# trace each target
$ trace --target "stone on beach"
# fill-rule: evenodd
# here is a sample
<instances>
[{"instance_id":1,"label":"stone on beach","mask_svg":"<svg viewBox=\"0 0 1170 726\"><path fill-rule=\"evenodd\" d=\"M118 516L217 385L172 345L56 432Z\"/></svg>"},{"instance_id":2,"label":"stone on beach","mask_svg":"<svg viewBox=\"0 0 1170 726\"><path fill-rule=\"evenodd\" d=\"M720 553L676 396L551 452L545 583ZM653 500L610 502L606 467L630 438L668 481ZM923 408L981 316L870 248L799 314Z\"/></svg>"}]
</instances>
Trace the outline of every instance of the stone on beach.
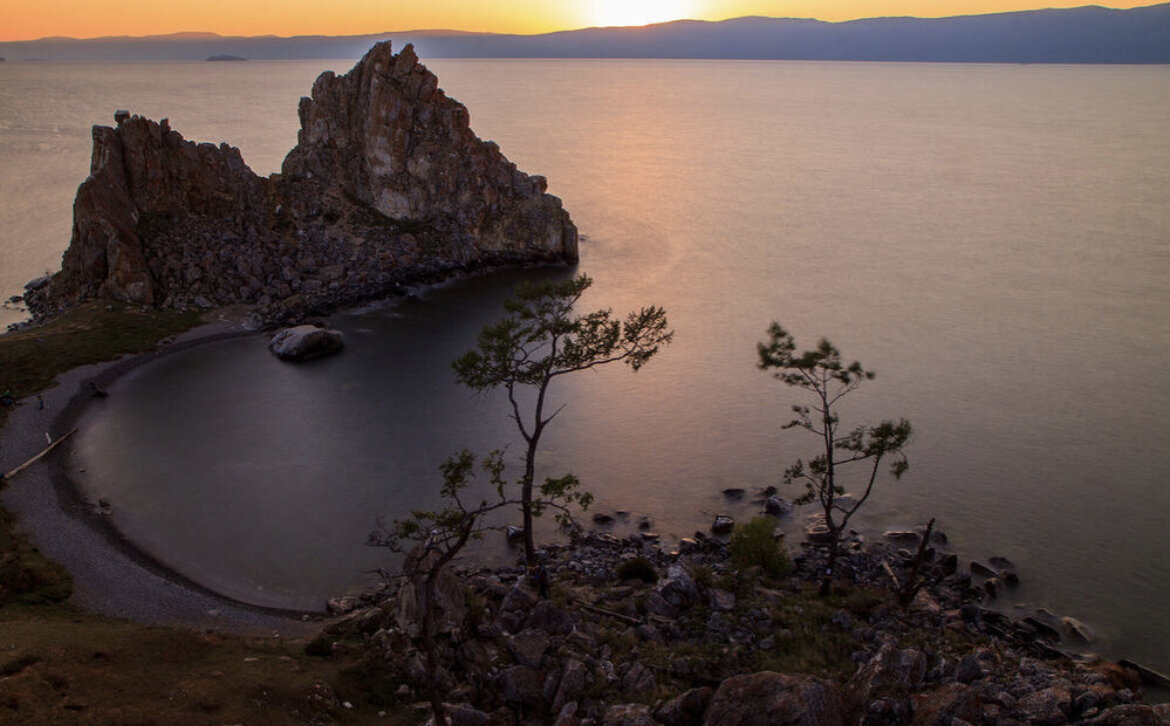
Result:
<instances>
[{"instance_id":1,"label":"stone on beach","mask_svg":"<svg viewBox=\"0 0 1170 726\"><path fill-rule=\"evenodd\" d=\"M303 325L279 331L268 344L272 353L283 360L301 362L329 355L337 352L344 346L344 336L339 330L325 329L309 325Z\"/></svg>"}]
</instances>

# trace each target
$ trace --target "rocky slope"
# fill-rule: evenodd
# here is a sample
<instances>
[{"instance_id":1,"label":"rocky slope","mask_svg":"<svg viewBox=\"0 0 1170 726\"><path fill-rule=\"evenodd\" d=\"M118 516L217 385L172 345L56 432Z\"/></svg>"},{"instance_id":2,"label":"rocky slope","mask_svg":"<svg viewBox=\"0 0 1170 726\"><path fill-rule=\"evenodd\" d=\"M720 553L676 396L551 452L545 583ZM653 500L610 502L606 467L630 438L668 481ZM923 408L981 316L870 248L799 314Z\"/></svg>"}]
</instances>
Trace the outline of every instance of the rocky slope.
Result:
<instances>
[{"instance_id":1,"label":"rocky slope","mask_svg":"<svg viewBox=\"0 0 1170 726\"><path fill-rule=\"evenodd\" d=\"M58 275L30 284L24 299L35 318L42 319L96 295L146 305L207 307L239 303L255 304L268 320L292 319L388 294L404 283L437 278L456 270L506 263L572 261L577 259L577 232L559 199L546 193L545 179L520 172L493 143L480 140L470 128L466 107L445 95L409 45L395 56L388 41L377 45L346 75L322 74L300 106L299 144L288 154L281 173L265 179L249 170L237 148L185 140L168 125L118 111L115 128L95 126L91 172L76 195L72 238Z\"/></svg>"},{"instance_id":2,"label":"rocky slope","mask_svg":"<svg viewBox=\"0 0 1170 726\"><path fill-rule=\"evenodd\" d=\"M888 591L891 574L904 579L912 568L913 555L895 544L852 538L840 563L852 582L827 598L814 593L826 557L822 547L806 543L791 577L771 578L732 566L725 542L709 537L684 541L680 551L664 552L649 537L577 536L569 547L546 547L539 555L552 580L551 598L542 600L519 568L463 571L440 582L439 680L453 724L538 724L616 726L896 725L935 726L1059 724L1170 725L1170 705L1151 706L1139 702L1139 673L1123 665L1061 652L1050 635L979 605L988 595L940 551L930 558L925 587L907 610L900 609ZM368 674L394 704L415 704L421 721L425 714L426 673L418 636L418 608L404 587L328 628L308 649L318 655L365 652ZM652 566L637 569L647 579L620 579L623 562L642 557Z\"/></svg>"}]
</instances>

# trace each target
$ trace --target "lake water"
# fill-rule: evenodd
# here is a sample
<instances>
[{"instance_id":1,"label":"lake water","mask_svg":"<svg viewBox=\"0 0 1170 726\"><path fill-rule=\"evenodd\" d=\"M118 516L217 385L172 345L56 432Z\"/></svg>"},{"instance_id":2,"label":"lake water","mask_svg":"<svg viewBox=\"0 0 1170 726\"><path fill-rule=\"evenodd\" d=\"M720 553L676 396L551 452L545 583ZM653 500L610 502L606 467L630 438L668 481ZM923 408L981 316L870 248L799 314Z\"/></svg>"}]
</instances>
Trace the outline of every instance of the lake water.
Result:
<instances>
[{"instance_id":1,"label":"lake water","mask_svg":"<svg viewBox=\"0 0 1170 726\"><path fill-rule=\"evenodd\" d=\"M572 469L597 496L599 510L649 514L663 533L686 536L723 509L747 517L752 507L725 504L720 489L778 484L784 464L814 452L798 432L780 430L797 395L754 368L756 343L777 318L806 346L823 334L879 375L845 402L845 423L905 416L916 426L909 473L899 483L884 482L859 523L866 530L914 526L934 516L964 557L1007 556L1017 563L1025 585L1005 599L1078 617L1098 630L1101 650L1170 670L1170 544L1165 525L1170 503L1170 68L769 62L444 60L429 63L448 93L469 105L473 127L528 172L546 175L583 233L581 270L597 280L584 304L625 311L648 303L666 306L677 340L639 374L607 369L563 380L555 393L565 407L540 451L547 474ZM164 562L225 593L260 603L317 606L387 559L363 544L376 519L434 501L438 463L458 448L518 447L498 397L474 397L454 385L448 363L469 348L521 272L454 283L425 293L421 303L380 306L336 317L348 340L344 355L299 367L278 363L255 338L210 345L135 371L82 424L74 459L90 496L111 501L117 525ZM257 172L273 172L296 139L296 101L322 69L347 70L344 63L0 65L0 293L15 294L24 281L56 266L69 234L71 196L88 168L89 124L110 122L115 107L162 118L189 138L236 143Z\"/></svg>"}]
</instances>

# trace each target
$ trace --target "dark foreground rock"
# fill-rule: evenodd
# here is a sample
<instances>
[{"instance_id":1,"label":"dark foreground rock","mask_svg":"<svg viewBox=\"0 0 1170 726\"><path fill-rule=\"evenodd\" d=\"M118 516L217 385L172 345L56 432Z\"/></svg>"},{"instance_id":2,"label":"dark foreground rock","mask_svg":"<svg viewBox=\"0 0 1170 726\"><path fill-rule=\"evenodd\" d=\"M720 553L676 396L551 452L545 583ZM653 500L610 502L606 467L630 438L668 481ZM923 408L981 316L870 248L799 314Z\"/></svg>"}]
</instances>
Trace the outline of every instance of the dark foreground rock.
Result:
<instances>
[{"instance_id":1,"label":"dark foreground rock","mask_svg":"<svg viewBox=\"0 0 1170 726\"><path fill-rule=\"evenodd\" d=\"M1028 628L979 605L985 593L938 557L924 567L927 583L907 609L900 608L890 588L890 572L902 578L910 571L909 553L886 541L867 543L853 535L838 562L853 584L842 583L826 598L815 594L826 556L822 548L808 545L795 557L796 573L774 581L730 565L726 543L713 537L692 541L685 553L667 551L635 534L622 540L608 533L575 534L570 546L550 545L537 553L552 582L550 599L541 600L521 567L459 570L449 600L471 604L456 616L444 607L444 634L438 641L438 684L470 723L513 724L718 726L779 724L891 726L900 724L1018 726L1029 724L1169 724L1167 708L1140 704L1137 670L1114 663L1063 654ZM368 668L423 714L427 685L417 630L396 603L412 589L390 584L380 593L366 595L367 606L326 629L314 644L317 651L356 647L366 652ZM642 556L660 572L656 583L617 579L621 562Z\"/></svg>"},{"instance_id":2,"label":"dark foreground rock","mask_svg":"<svg viewBox=\"0 0 1170 726\"><path fill-rule=\"evenodd\" d=\"M578 233L557 198L547 194L545 179L520 172L493 143L480 140L469 127L468 109L442 92L436 77L420 64L410 45L395 56L388 41L375 46L347 75L322 74L299 106L301 131L279 174L264 179L251 171L236 147L188 141L168 125L118 111L115 127L94 126L90 175L79 188L74 206L73 234L59 271L49 282L30 289L24 300L35 318L43 319L93 296L105 296L135 304L179 307L253 304L268 321L293 320L399 291L404 283L434 280L455 271L509 263L576 261Z\"/></svg>"},{"instance_id":3,"label":"dark foreground rock","mask_svg":"<svg viewBox=\"0 0 1170 726\"><path fill-rule=\"evenodd\" d=\"M841 698L836 686L805 677L784 675L772 672L760 672L735 676L724 680L715 693L704 720L705 726L844 726L846 722Z\"/></svg>"}]
</instances>

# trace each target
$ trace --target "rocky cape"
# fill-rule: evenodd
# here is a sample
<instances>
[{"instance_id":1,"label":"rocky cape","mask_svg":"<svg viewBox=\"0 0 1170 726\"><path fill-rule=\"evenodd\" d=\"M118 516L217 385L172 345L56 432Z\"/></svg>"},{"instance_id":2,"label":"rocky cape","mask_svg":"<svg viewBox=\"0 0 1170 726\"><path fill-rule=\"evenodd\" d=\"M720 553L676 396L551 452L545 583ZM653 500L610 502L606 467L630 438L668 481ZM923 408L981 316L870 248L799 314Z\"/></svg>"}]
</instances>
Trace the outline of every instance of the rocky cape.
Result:
<instances>
[{"instance_id":1,"label":"rocky cape","mask_svg":"<svg viewBox=\"0 0 1170 726\"><path fill-rule=\"evenodd\" d=\"M394 293L404 284L438 279L453 272L503 264L577 261L577 231L558 198L546 193L546 179L524 173L505 158L495 143L479 139L470 128L468 110L439 89L437 77L420 64L411 45L394 55L389 41L375 45L348 74L323 73L300 104L298 143L285 159L280 173L264 179L251 171L236 147L187 141L163 119L159 123L119 110L115 127L94 126L91 171L76 195L72 237L58 274L28 284L24 298L35 320L43 319L100 295L140 305L171 307L213 307L240 303L253 304L267 321L291 320Z\"/></svg>"}]
</instances>

